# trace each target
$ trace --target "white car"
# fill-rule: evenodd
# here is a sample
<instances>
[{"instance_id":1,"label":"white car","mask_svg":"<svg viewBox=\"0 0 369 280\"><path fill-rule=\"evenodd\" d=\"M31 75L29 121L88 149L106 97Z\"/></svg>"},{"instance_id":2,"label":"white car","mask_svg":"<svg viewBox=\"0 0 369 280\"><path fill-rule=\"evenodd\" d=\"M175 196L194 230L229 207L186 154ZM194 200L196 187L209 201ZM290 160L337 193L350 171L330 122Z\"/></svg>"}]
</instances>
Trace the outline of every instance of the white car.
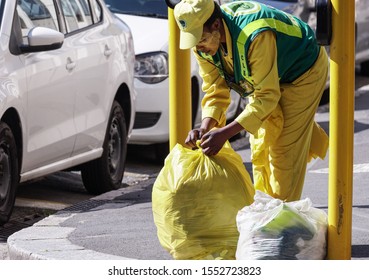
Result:
<instances>
[{"instance_id":1,"label":"white car","mask_svg":"<svg viewBox=\"0 0 369 280\"><path fill-rule=\"evenodd\" d=\"M128 1L116 0L105 0L108 8L120 18L125 21L132 31L136 55L135 72L135 78L134 83L137 93L137 102L135 122L132 136L129 141L129 144L147 145L154 144L157 158L160 162L164 159L168 152L169 130L169 99L168 68L168 41L169 35L168 18L167 14L168 10L165 0L132 0ZM201 124L201 100L204 94L201 89L202 81L198 73L198 66L195 57L191 56L192 123L195 128ZM240 112L246 103L246 99L240 98L238 94L232 91L231 94L232 100L227 112L227 121L233 120Z\"/></svg>"},{"instance_id":2,"label":"white car","mask_svg":"<svg viewBox=\"0 0 369 280\"><path fill-rule=\"evenodd\" d=\"M0 224L4 224L10 217L15 200L18 184L61 170L81 170L82 178L87 191L97 194L121 187L122 179L125 167L127 144L133 126L135 113L135 93L133 85L134 45L129 28L112 14L100 0L0 0L0 171Z\"/></svg>"}]
</instances>

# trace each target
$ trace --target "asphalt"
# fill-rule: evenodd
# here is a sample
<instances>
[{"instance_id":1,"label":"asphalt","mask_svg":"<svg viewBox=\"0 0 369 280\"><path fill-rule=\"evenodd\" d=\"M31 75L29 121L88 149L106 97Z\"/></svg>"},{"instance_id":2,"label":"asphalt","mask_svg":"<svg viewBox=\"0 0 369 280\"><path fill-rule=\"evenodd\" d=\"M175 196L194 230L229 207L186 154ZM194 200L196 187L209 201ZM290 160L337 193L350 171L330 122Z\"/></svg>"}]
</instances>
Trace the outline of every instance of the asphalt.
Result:
<instances>
[{"instance_id":1,"label":"asphalt","mask_svg":"<svg viewBox=\"0 0 369 280\"><path fill-rule=\"evenodd\" d=\"M151 192L157 173L136 184L92 198L62 210L46 218L27 228L20 230L9 237L7 241L9 259L14 260L122 260L126 259L147 260L172 260L171 255L162 248L157 238L156 229L152 215ZM352 222L352 259L369 259L369 196L367 180L369 169L369 160L367 156L367 148L369 144L369 84L357 90L355 102L354 164ZM302 199L308 197L313 202L313 206L328 211L328 154L325 160L314 160L308 167ZM234 148L242 157L247 169L251 172L249 144L245 141L236 141ZM322 106L316 115L316 119L324 129L329 130L329 106Z\"/></svg>"}]
</instances>

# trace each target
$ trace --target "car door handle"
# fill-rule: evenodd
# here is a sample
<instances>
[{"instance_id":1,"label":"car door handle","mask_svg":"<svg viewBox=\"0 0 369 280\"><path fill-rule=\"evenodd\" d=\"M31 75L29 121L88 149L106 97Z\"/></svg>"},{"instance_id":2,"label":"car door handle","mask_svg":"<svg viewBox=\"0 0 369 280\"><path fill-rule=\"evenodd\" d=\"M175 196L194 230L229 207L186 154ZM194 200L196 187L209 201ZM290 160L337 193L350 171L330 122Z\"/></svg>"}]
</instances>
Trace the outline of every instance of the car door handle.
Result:
<instances>
[{"instance_id":1,"label":"car door handle","mask_svg":"<svg viewBox=\"0 0 369 280\"><path fill-rule=\"evenodd\" d=\"M73 61L69 56L67 59L66 69L69 71L71 71L76 67L76 63L74 62Z\"/></svg>"},{"instance_id":2,"label":"car door handle","mask_svg":"<svg viewBox=\"0 0 369 280\"><path fill-rule=\"evenodd\" d=\"M104 55L107 57L108 57L112 54L112 50L110 49L108 45L105 45Z\"/></svg>"}]
</instances>

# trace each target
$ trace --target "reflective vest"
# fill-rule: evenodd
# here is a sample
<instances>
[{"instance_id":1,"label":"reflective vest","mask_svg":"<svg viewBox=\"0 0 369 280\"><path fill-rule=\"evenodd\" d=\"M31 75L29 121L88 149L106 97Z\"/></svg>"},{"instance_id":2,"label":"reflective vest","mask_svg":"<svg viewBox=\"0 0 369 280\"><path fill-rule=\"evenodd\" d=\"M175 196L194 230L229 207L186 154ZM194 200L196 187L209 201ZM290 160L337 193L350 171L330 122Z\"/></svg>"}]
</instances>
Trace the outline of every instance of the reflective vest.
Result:
<instances>
[{"instance_id":1,"label":"reflective vest","mask_svg":"<svg viewBox=\"0 0 369 280\"><path fill-rule=\"evenodd\" d=\"M252 75L247 56L250 45L255 37L261 32L268 30L272 31L276 34L278 72L281 83L289 83L293 81L309 69L317 59L320 49L315 38L315 34L308 24L297 18L284 12L254 1L235 1L221 6L222 14L230 33L232 40L234 79L236 83L244 87L246 81L253 84ZM216 65L221 76L224 77L223 69L221 61L221 51L219 50L213 57L198 51L199 55Z\"/></svg>"}]
</instances>

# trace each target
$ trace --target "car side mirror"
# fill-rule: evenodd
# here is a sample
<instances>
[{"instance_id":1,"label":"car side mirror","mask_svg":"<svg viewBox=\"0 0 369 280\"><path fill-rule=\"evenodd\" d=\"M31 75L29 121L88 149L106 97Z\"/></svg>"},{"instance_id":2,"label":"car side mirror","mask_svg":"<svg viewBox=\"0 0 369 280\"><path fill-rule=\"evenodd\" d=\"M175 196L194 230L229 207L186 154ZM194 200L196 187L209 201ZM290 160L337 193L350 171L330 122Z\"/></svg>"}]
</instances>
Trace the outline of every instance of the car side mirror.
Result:
<instances>
[{"instance_id":1,"label":"car side mirror","mask_svg":"<svg viewBox=\"0 0 369 280\"><path fill-rule=\"evenodd\" d=\"M331 0L316 0L316 16L317 20L316 31L316 37L319 44L320 45L326 46L330 45L331 38L332 34L332 9Z\"/></svg>"},{"instance_id":2,"label":"car side mirror","mask_svg":"<svg viewBox=\"0 0 369 280\"><path fill-rule=\"evenodd\" d=\"M180 0L165 0L166 3L169 8L174 9L175 5L179 3L180 2L182 1Z\"/></svg>"},{"instance_id":3,"label":"car side mirror","mask_svg":"<svg viewBox=\"0 0 369 280\"><path fill-rule=\"evenodd\" d=\"M58 49L63 45L64 39L64 34L55 30L49 28L41 27L34 27L27 33L28 44L24 44L20 46L20 50L24 53L37 52L53 50Z\"/></svg>"}]
</instances>

